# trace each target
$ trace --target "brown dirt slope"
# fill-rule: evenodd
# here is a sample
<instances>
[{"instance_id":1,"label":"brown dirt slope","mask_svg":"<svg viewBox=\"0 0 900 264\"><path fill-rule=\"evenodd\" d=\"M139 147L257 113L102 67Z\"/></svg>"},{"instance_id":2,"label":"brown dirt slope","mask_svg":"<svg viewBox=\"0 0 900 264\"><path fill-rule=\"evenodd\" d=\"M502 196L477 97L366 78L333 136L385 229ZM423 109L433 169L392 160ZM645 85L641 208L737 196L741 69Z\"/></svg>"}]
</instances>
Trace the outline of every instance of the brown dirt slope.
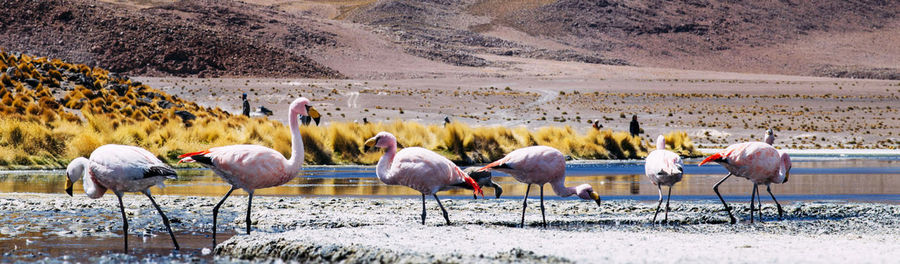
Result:
<instances>
[{"instance_id":1,"label":"brown dirt slope","mask_svg":"<svg viewBox=\"0 0 900 264\"><path fill-rule=\"evenodd\" d=\"M0 46L9 51L30 53L40 56L49 56L108 68L112 71L138 75L259 76L323 77L328 78L341 77L341 74L291 50L337 46L328 33L306 30L304 26L310 22L271 8L234 2L216 1L183 1L147 9L142 9L99 2L67 0L29 1L11 0L0 3Z\"/></svg>"}]
</instances>

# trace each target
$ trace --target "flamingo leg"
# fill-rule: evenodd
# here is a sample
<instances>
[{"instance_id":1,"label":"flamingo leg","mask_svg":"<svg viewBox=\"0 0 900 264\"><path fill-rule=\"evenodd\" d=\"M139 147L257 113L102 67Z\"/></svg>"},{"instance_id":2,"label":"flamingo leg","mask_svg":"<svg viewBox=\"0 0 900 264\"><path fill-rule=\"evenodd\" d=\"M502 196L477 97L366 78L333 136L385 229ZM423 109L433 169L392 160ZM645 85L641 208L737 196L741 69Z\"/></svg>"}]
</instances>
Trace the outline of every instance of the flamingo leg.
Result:
<instances>
[{"instance_id":1,"label":"flamingo leg","mask_svg":"<svg viewBox=\"0 0 900 264\"><path fill-rule=\"evenodd\" d=\"M783 217L783 210L781 206L775 198L771 190L769 185L767 185L767 190L773 200L776 204L780 218Z\"/></svg>"},{"instance_id":2,"label":"flamingo leg","mask_svg":"<svg viewBox=\"0 0 900 264\"><path fill-rule=\"evenodd\" d=\"M218 203L214 206L213 211L213 232L212 236L213 240L213 247L215 246L216 242L217 224L216 226L217 220L217 215L220 207L230 195L230 194L237 188L233 186Z\"/></svg>"},{"instance_id":3,"label":"flamingo leg","mask_svg":"<svg viewBox=\"0 0 900 264\"><path fill-rule=\"evenodd\" d=\"M445 218L447 225L451 225L451 223L449 219L448 214L444 207L442 205L439 199L436 194L433 194L433 196L437 202L439 206L442 211L443 217Z\"/></svg>"},{"instance_id":4,"label":"flamingo leg","mask_svg":"<svg viewBox=\"0 0 900 264\"><path fill-rule=\"evenodd\" d=\"M663 222L666 223L667 223L667 216L670 209L669 204L671 197L672 186L669 186L667 198L666 205L667 205L666 208L665 217Z\"/></svg>"},{"instance_id":5,"label":"flamingo leg","mask_svg":"<svg viewBox=\"0 0 900 264\"><path fill-rule=\"evenodd\" d=\"M730 173L727 175L718 182L715 184L713 188L718 197L725 207L725 209L728 214L730 218L730 223L732 224L736 223L736 219L734 217L731 212L731 209L725 201L721 195L718 190L719 185L723 183L726 180L733 175Z\"/></svg>"},{"instance_id":6,"label":"flamingo leg","mask_svg":"<svg viewBox=\"0 0 900 264\"><path fill-rule=\"evenodd\" d=\"M761 220L762 213L761 196L759 193L758 187L756 190L757 204L757 209L758 215L760 218Z\"/></svg>"},{"instance_id":7,"label":"flamingo leg","mask_svg":"<svg viewBox=\"0 0 900 264\"><path fill-rule=\"evenodd\" d=\"M251 214L252 200L254 192L252 191L249 192L247 209L246 220L246 233L249 235L251 231L251 217L250 219Z\"/></svg>"},{"instance_id":8,"label":"flamingo leg","mask_svg":"<svg viewBox=\"0 0 900 264\"><path fill-rule=\"evenodd\" d=\"M124 246L124 250L127 255L128 252L128 222L124 207L122 200L122 194L116 193L120 207L123 219L123 230Z\"/></svg>"},{"instance_id":9,"label":"flamingo leg","mask_svg":"<svg viewBox=\"0 0 900 264\"><path fill-rule=\"evenodd\" d=\"M543 184L541 184L540 187L540 207L542 215L543 225L544 228L548 227L547 226L545 215L544 199Z\"/></svg>"},{"instance_id":10,"label":"flamingo leg","mask_svg":"<svg viewBox=\"0 0 900 264\"><path fill-rule=\"evenodd\" d=\"M520 224L523 229L524 227L525 212L527 207L527 202L528 194L530 191L531 184L528 184L526 190L526 194L525 192L523 203L523 207Z\"/></svg>"},{"instance_id":11,"label":"flamingo leg","mask_svg":"<svg viewBox=\"0 0 900 264\"><path fill-rule=\"evenodd\" d=\"M652 221L654 223L656 223L656 219L660 211L662 202L663 202L663 198L660 185L657 185L658 189L659 197L658 201L658 205Z\"/></svg>"},{"instance_id":12,"label":"flamingo leg","mask_svg":"<svg viewBox=\"0 0 900 264\"><path fill-rule=\"evenodd\" d=\"M750 222L753 223L754 223L753 213L755 209L754 208L754 199L756 199L756 197L755 196L758 190L758 185L755 183L754 182L753 188L751 192L750 209Z\"/></svg>"},{"instance_id":13,"label":"flamingo leg","mask_svg":"<svg viewBox=\"0 0 900 264\"><path fill-rule=\"evenodd\" d=\"M422 195L422 212L421 216L422 218L422 222L423 226L425 224L426 214L426 204L425 206L426 200L424 192Z\"/></svg>"},{"instance_id":14,"label":"flamingo leg","mask_svg":"<svg viewBox=\"0 0 900 264\"><path fill-rule=\"evenodd\" d=\"M156 209L160 215L166 228L170 235L172 239L174 246L176 250L179 250L180 248L175 237L173 232L170 226L170 221L155 201L151 195L149 189L145 189L143 193L149 198L152 204Z\"/></svg>"}]
</instances>

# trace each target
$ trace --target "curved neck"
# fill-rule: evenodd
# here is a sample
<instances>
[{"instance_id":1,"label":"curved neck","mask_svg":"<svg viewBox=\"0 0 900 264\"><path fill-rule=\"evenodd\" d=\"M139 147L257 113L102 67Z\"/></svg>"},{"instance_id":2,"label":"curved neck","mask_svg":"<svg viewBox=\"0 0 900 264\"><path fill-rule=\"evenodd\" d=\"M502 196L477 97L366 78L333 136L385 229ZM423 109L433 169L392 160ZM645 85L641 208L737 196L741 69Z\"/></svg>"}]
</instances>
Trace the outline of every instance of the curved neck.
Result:
<instances>
[{"instance_id":1,"label":"curved neck","mask_svg":"<svg viewBox=\"0 0 900 264\"><path fill-rule=\"evenodd\" d=\"M575 187L566 187L564 184L564 179L560 179L562 180L551 182L549 183L556 194L561 197L567 197L573 195L577 193L577 191Z\"/></svg>"},{"instance_id":2,"label":"curved neck","mask_svg":"<svg viewBox=\"0 0 900 264\"><path fill-rule=\"evenodd\" d=\"M380 159L377 165L376 170L376 174L381 181L387 184L392 184L388 181L390 181L390 175L388 175L390 169L397 151L396 144L393 144L386 149L384 155Z\"/></svg>"},{"instance_id":3,"label":"curved neck","mask_svg":"<svg viewBox=\"0 0 900 264\"><path fill-rule=\"evenodd\" d=\"M304 147L301 134L299 130L298 115L289 111L289 127L291 132L292 148L291 156L287 163L287 167L291 170L297 170L301 167L304 160Z\"/></svg>"}]
</instances>

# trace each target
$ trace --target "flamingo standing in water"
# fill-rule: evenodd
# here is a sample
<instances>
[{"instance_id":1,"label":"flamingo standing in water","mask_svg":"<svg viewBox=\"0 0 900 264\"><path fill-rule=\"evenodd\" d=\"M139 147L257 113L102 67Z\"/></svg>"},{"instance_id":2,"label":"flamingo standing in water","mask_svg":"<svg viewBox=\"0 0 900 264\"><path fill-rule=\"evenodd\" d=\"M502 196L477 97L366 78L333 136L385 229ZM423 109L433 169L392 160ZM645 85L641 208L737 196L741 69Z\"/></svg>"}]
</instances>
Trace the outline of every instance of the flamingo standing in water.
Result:
<instances>
[{"instance_id":1,"label":"flamingo standing in water","mask_svg":"<svg viewBox=\"0 0 900 264\"><path fill-rule=\"evenodd\" d=\"M380 132L365 142L366 148L373 147L384 148L386 151L377 164L376 175L384 183L390 185L401 185L409 187L422 193L422 222L424 226L426 217L425 204L426 195L432 195L441 209L447 225L451 224L447 213L436 194L437 192L454 188L472 189L475 193L483 196L483 192L475 180L470 177L448 159L427 149L416 147L405 148L397 152L397 141L395 136L387 132Z\"/></svg>"},{"instance_id":2,"label":"flamingo standing in water","mask_svg":"<svg viewBox=\"0 0 900 264\"><path fill-rule=\"evenodd\" d=\"M781 206L777 201L771 191L770 186L771 183L784 183L788 181L791 167L791 161L788 154L780 152L770 145L762 142L748 142L731 145L723 151L712 155L700 162L698 166L701 166L706 163L712 161L716 162L726 168L729 172L726 176L714 185L713 189L724 206L730 218L730 221L733 225L736 221L730 210L731 209L719 193L718 186L732 175L745 178L753 182L753 189L751 193L750 207L751 209L751 223L753 223L753 213L754 209L753 204L758 188L758 184L765 184L771 197L776 204L779 213L779 217L783 216L783 211Z\"/></svg>"},{"instance_id":3,"label":"flamingo standing in water","mask_svg":"<svg viewBox=\"0 0 900 264\"><path fill-rule=\"evenodd\" d=\"M103 145L92 152L89 159L82 157L75 158L67 167L65 191L68 195L73 196L73 183L83 179L84 190L89 198L97 199L103 196L108 188L117 196L123 219L123 234L125 251L128 252L128 221L122 200L123 192L140 192L147 196L160 215L166 228L170 235L176 250L180 248L170 226L168 219L151 195L149 187L162 184L164 180L177 178L176 172L148 151L142 148L122 145Z\"/></svg>"},{"instance_id":4,"label":"flamingo standing in water","mask_svg":"<svg viewBox=\"0 0 900 264\"><path fill-rule=\"evenodd\" d=\"M645 173L652 183L658 186L659 200L657 208L653 218L653 223L656 220L663 200L661 186L665 185L669 187L666 203L666 211L663 223L667 222L667 216L669 209L669 203L671 196L672 185L682 180L683 172L683 161L679 155L671 151L665 150L665 139L663 135L659 135L656 143L657 149L653 151L646 157L645 168Z\"/></svg>"},{"instance_id":5,"label":"flamingo standing in water","mask_svg":"<svg viewBox=\"0 0 900 264\"><path fill-rule=\"evenodd\" d=\"M293 179L300 172L304 157L304 148L299 129L298 117L309 117L313 119L319 118L320 114L310 105L310 101L306 98L301 97L293 101L290 105L288 118L292 142L292 150L290 159L285 159L281 153L270 148L257 145L234 145L211 148L206 150L184 154L178 157L182 159L178 162L196 162L210 169L233 186L213 208L213 244L216 244L216 222L219 208L235 189L240 188L249 193L246 218L246 233L250 235L251 227L250 214L254 190L282 185Z\"/></svg>"},{"instance_id":6,"label":"flamingo standing in water","mask_svg":"<svg viewBox=\"0 0 900 264\"><path fill-rule=\"evenodd\" d=\"M523 204L521 226L524 227L525 210L527 206L527 199L532 183L540 186L541 211L544 228L547 226L543 201L544 194L543 190L544 184L549 183L557 195L564 197L575 195L582 199L595 201L599 207L601 199L588 183L573 187L565 187L565 158L561 152L554 148L546 146L533 146L518 149L508 154L504 157L483 167L479 171L495 169L511 175L518 181L528 184Z\"/></svg>"}]
</instances>

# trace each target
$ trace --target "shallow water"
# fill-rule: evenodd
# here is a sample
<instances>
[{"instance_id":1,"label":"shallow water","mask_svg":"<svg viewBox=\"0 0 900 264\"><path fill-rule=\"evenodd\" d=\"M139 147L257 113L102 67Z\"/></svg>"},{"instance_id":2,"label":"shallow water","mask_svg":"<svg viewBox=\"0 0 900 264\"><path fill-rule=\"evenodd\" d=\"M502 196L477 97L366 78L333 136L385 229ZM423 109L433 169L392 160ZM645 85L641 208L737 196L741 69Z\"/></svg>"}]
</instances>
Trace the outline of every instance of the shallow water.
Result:
<instances>
[{"instance_id":1,"label":"shallow water","mask_svg":"<svg viewBox=\"0 0 900 264\"><path fill-rule=\"evenodd\" d=\"M785 184L773 184L772 189L778 198L789 200L836 200L900 202L900 156L799 156L794 158L789 182ZM420 196L418 192L402 186L389 186L382 183L375 177L374 166L310 166L304 168L301 176L282 186L257 190L256 195L281 196ZM639 161L601 161L597 162L571 162L567 167L567 186L588 183L605 199L657 200L658 190L643 174L643 163ZM204 196L222 196L230 187L207 169L180 169L178 179L166 181L166 188L152 188L153 194ZM64 193L64 171L0 171L0 192ZM716 199L711 187L726 174L724 168L715 164L696 167L698 160L687 160L684 180L675 185L672 191L675 199ZM732 177L720 186L720 191L727 198L746 198L752 188L750 182L742 178ZM503 198L522 198L527 186L502 173L494 172L494 180L504 188ZM463 190L443 192L441 196L468 196L471 192ZM493 189L485 188L486 197L493 197ZM75 193L82 192L80 183L75 185ZM533 188L530 195L538 195L538 188ZM759 189L764 198L768 198L763 187ZM243 191L237 190L235 195L247 195ZM549 194L547 199L557 199ZM551 193L549 186L545 191Z\"/></svg>"}]
</instances>

